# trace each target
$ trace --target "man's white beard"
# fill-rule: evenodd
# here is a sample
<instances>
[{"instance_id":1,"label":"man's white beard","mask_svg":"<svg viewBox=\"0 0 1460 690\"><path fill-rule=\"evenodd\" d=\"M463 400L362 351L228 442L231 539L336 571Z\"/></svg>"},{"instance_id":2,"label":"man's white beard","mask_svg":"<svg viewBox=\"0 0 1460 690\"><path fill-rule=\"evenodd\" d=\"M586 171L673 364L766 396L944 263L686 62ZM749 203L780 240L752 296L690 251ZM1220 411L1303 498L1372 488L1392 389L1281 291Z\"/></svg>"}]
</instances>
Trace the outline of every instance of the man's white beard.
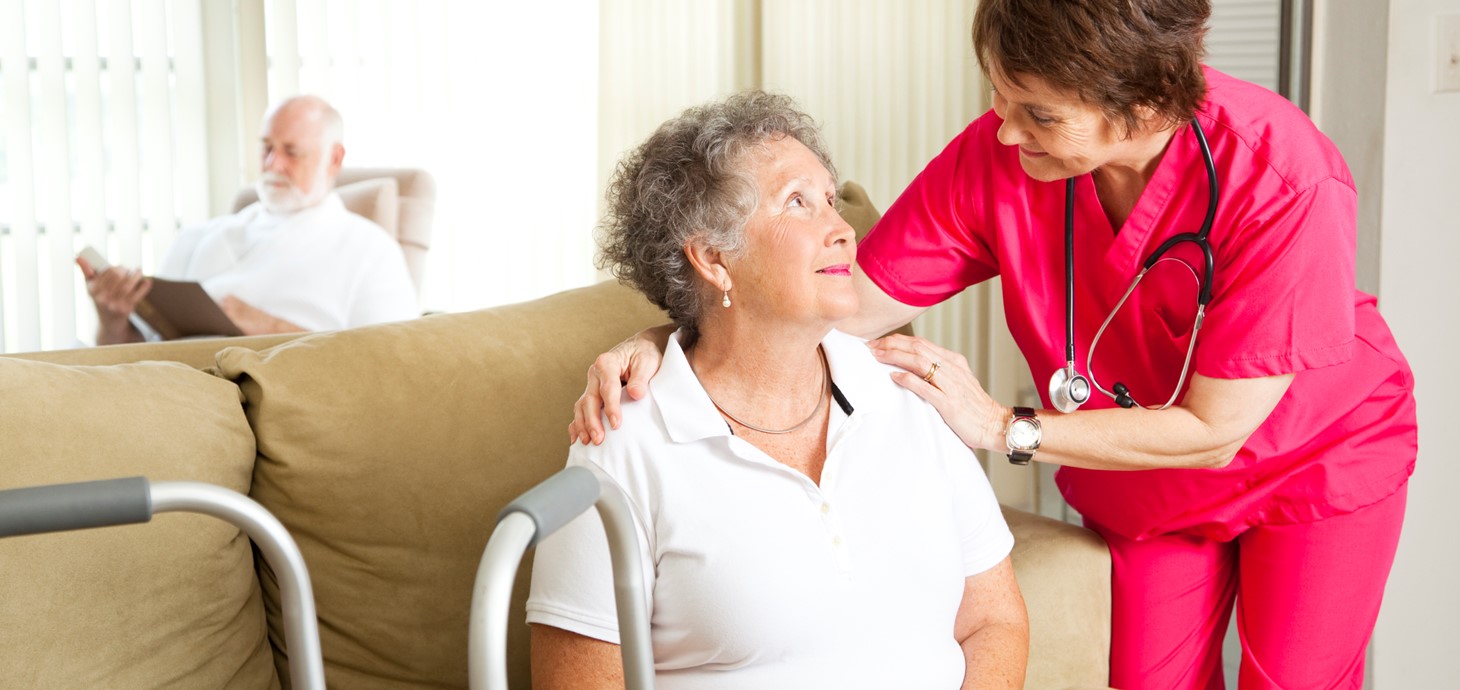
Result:
<instances>
[{"instance_id":1,"label":"man's white beard","mask_svg":"<svg viewBox=\"0 0 1460 690\"><path fill-rule=\"evenodd\" d=\"M284 174L270 171L263 174L256 183L256 191L265 208L276 215L288 215L317 204L329 191L330 185L327 176L328 161L325 165L320 166L313 181L312 190L308 195L303 192ZM284 186L275 186L276 181Z\"/></svg>"}]
</instances>

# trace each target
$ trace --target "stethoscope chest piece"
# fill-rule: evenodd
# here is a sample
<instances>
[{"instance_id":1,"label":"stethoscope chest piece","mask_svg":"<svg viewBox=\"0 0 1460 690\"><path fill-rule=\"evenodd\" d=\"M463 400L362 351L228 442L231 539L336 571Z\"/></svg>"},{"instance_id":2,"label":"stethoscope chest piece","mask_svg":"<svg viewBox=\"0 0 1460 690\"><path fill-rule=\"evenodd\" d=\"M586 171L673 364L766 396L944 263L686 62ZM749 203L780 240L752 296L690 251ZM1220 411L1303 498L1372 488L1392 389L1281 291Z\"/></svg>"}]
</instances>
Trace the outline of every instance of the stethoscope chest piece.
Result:
<instances>
[{"instance_id":1,"label":"stethoscope chest piece","mask_svg":"<svg viewBox=\"0 0 1460 690\"><path fill-rule=\"evenodd\" d=\"M1091 388L1088 380L1083 376L1074 372L1073 363L1057 370L1051 378L1048 391L1051 405L1062 413L1069 413L1075 411L1089 399Z\"/></svg>"}]
</instances>

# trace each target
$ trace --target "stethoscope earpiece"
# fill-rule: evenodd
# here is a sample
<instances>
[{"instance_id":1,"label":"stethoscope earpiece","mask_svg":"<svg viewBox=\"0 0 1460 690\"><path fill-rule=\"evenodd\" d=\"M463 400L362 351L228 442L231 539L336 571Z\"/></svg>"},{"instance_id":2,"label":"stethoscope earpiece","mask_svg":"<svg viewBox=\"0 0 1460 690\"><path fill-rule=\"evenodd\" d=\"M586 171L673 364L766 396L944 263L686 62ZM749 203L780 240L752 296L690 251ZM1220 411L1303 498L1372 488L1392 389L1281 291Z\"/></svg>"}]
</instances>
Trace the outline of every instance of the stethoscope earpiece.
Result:
<instances>
[{"instance_id":1,"label":"stethoscope earpiece","mask_svg":"<svg viewBox=\"0 0 1460 690\"><path fill-rule=\"evenodd\" d=\"M1127 386L1121 382L1116 382L1113 387L1113 391L1115 394L1115 400L1116 404L1123 408L1129 409L1135 406L1136 403L1130 394Z\"/></svg>"}]
</instances>

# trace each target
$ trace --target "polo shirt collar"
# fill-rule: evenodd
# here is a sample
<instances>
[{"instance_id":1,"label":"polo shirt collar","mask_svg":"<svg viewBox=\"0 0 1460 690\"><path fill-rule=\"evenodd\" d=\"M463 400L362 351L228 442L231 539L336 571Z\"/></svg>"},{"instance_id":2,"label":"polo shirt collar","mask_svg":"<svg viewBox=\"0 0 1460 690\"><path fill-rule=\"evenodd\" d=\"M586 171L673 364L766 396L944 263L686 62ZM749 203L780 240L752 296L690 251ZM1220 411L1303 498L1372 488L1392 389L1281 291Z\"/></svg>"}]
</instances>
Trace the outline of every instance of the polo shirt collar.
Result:
<instances>
[{"instance_id":1,"label":"polo shirt collar","mask_svg":"<svg viewBox=\"0 0 1460 690\"><path fill-rule=\"evenodd\" d=\"M731 435L729 427L723 420L690 366L681 344L684 331L680 328L669 338L659 371L648 384L671 440L677 443L687 443L710 437Z\"/></svg>"},{"instance_id":2,"label":"polo shirt collar","mask_svg":"<svg viewBox=\"0 0 1460 690\"><path fill-rule=\"evenodd\" d=\"M866 340L834 329L821 341L827 357L832 379L857 415L872 414L883 408L892 397L900 394L901 388L891 379L890 374L894 369L877 361L866 344Z\"/></svg>"},{"instance_id":3,"label":"polo shirt collar","mask_svg":"<svg viewBox=\"0 0 1460 690\"><path fill-rule=\"evenodd\" d=\"M687 443L717 436L732 436L731 432L691 368L681 345L682 329L671 335L667 344L660 370L648 384L670 439L677 443ZM890 378L891 368L876 361L862 339L833 330L822 341L832 379L858 416L869 414L881 408L888 397L897 395L901 389Z\"/></svg>"}]
</instances>

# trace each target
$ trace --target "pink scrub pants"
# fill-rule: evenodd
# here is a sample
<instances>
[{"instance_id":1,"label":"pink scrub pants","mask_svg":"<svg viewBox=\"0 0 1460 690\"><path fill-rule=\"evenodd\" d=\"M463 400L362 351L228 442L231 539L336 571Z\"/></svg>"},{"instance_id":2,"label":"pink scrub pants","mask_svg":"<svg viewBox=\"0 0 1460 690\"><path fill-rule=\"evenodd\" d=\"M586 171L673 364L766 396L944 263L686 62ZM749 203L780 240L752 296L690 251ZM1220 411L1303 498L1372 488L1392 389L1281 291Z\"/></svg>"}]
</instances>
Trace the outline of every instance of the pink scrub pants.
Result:
<instances>
[{"instance_id":1,"label":"pink scrub pants","mask_svg":"<svg viewBox=\"0 0 1460 690\"><path fill-rule=\"evenodd\" d=\"M1367 647L1396 550L1407 497L1407 483L1390 497L1358 511L1310 523L1256 526L1229 542L1216 542L1176 533L1134 542L1089 522L1108 542L1112 555L1113 621L1111 685L1122 690L1223 689L1222 643L1234 603L1242 653L1238 684L1242 690L1269 689L1361 688Z\"/></svg>"}]
</instances>

